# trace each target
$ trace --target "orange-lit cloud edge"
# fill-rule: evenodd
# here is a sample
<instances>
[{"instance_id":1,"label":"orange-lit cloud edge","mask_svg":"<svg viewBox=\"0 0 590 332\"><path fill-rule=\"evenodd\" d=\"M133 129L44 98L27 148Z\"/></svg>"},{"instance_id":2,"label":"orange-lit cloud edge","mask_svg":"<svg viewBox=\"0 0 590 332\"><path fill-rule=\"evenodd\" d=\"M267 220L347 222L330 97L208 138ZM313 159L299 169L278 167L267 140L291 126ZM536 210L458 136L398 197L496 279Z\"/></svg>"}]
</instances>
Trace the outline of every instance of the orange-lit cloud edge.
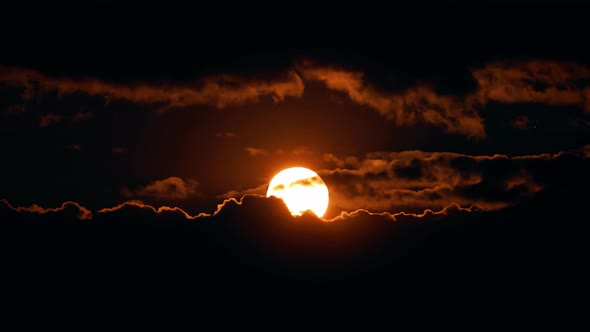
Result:
<instances>
[{"instance_id":1,"label":"orange-lit cloud edge","mask_svg":"<svg viewBox=\"0 0 590 332\"><path fill-rule=\"evenodd\" d=\"M32 99L36 93L54 91L61 95L80 93L112 99L125 100L132 103L155 106L159 111L201 105L207 105L219 108L257 101L260 97L269 96L276 102L281 102L287 97L299 97L303 95L306 81L320 81L330 90L342 93L355 103L369 107L397 125L410 125L422 123L442 128L449 133L461 135L474 139L481 139L487 137L485 125L478 111L490 101L505 103L538 103L550 105L570 105L577 106L590 113L590 87L580 85L582 81L590 79L590 68L576 63L545 60L492 62L478 68L470 68L472 76L477 83L476 91L462 97L440 94L432 84L419 84L397 92L383 92L365 78L365 73L335 66L320 64L308 59L297 61L293 69L276 75L274 79L263 80L224 74L209 76L190 83L180 84L165 83L151 84L141 82L118 84L90 78L80 79L50 77L32 69L0 66L0 83L24 88L22 99ZM45 126L63 118L57 114L40 123ZM252 149L248 153L258 154L263 152Z\"/></svg>"},{"instance_id":2,"label":"orange-lit cloud edge","mask_svg":"<svg viewBox=\"0 0 590 332\"><path fill-rule=\"evenodd\" d=\"M207 219L219 215L227 206L232 205L241 206L248 200L252 199L267 200L281 204L287 209L282 200L274 197L268 197L260 195L244 195L240 199L230 198L223 201L214 213L202 213L192 216L179 207L175 207L163 206L157 207L137 201L127 201L113 207L103 208L93 212L78 203L70 201L63 203L60 207L54 208L44 208L36 204L26 207L15 207L7 199L0 199L0 203L5 205L11 211L33 215L57 214L62 213L69 209L72 210L77 219L86 221L93 219L94 214L106 214L115 213L127 208L136 208L155 215L159 215L168 214L181 216L187 220L192 220ZM481 207L474 205L467 208L462 208L457 204L453 203L439 211L433 211L429 209L420 214L401 212L392 214L387 212L370 212L364 209L360 209L352 212L343 212L339 215L330 219L325 219L319 218L311 213L307 213L302 216L292 216L293 220L302 219L310 219L326 222L331 222L343 220L363 215L384 217L391 220L396 221L403 219L420 219L428 216L437 215L448 215L454 212L472 212L486 210Z\"/></svg>"},{"instance_id":3,"label":"orange-lit cloud edge","mask_svg":"<svg viewBox=\"0 0 590 332\"><path fill-rule=\"evenodd\" d=\"M532 198L543 190L544 184L530 173L537 165L548 162L567 162L570 158L588 159L590 144L577 150L563 151L552 154L546 153L530 155L511 156L501 154L489 155L471 155L449 152L426 152L417 150L396 152L372 152L362 158L354 157L338 157L332 154L324 154L324 162L333 168L316 170L330 190L330 206L328 210L328 217L336 216L343 211L347 212L363 209L368 211L394 213L402 211L419 214L426 210L440 211L454 203L462 207L478 206L482 210L497 210L520 203L524 199ZM234 190L218 195L218 199L239 198L245 195L264 195L269 184L265 182L255 187L238 191ZM496 167L510 170L497 173L492 177L488 175ZM486 188L495 188L486 192Z\"/></svg>"},{"instance_id":4,"label":"orange-lit cloud edge","mask_svg":"<svg viewBox=\"0 0 590 332\"><path fill-rule=\"evenodd\" d=\"M203 220L212 219L221 214L229 207L239 207L254 200L265 200L285 211L285 215L290 215L286 206L283 201L275 197L247 193L238 198L231 197L224 199L222 203L218 204L216 211L212 213L199 213L195 215L191 215L179 207L162 206L157 207L135 200L127 201L115 206L103 208L94 212L78 203L73 201L64 202L61 206L54 208L45 208L36 204L26 207L14 206L6 199L0 199L0 211L6 210L19 214L38 215L67 214L81 220L92 220L95 215L105 215L120 212L126 209L134 209L157 216L164 215L175 215L188 220ZM393 213L372 211L362 208L351 211L343 211L338 215L332 218L319 218L312 214L304 214L300 216L291 216L294 220L309 219L326 222L333 222L342 221L364 216L370 216L393 221L412 220L420 220L428 217L445 216L460 213L473 213L501 209L510 205L498 205L489 207L479 204L471 204L467 206L462 206L454 201L439 210L426 209L421 213L409 213L402 211ZM584 159L590 159L590 144L574 151L564 151L553 154L544 154L509 157L504 155L484 156L478 158L496 159L507 158L519 160L551 160L567 156L575 156ZM258 213L264 214L265 210Z\"/></svg>"}]
</instances>

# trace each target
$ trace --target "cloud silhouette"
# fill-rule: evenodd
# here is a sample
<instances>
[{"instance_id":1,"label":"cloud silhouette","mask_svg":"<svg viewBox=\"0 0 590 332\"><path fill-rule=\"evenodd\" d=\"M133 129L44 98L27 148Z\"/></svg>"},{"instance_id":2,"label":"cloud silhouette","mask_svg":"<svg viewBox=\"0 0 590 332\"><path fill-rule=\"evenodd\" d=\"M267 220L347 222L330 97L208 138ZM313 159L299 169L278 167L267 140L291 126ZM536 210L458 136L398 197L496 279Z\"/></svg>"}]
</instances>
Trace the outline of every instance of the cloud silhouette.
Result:
<instances>
[{"instance_id":1,"label":"cloud silhouette","mask_svg":"<svg viewBox=\"0 0 590 332\"><path fill-rule=\"evenodd\" d=\"M39 92L55 91L61 95L77 93L123 100L139 104L152 104L162 110L200 105L210 105L218 108L257 101L260 97L269 96L279 103L286 97L301 97L304 91L304 81L322 81L328 89L343 93L353 102L370 107L399 126L409 126L422 123L442 128L449 133L461 135L476 139L486 138L486 128L480 111L491 101L503 103L538 103L550 105L574 105L590 112L590 88L587 83L590 78L590 68L576 63L552 61L494 62L470 70L477 85L475 91L464 96L453 96L439 93L435 86L423 83L395 92L385 92L367 79L365 73L334 66L316 64L309 60L298 61L295 71L277 74L275 80L265 81L229 75L217 75L206 77L189 84L112 83L95 79L80 79L49 77L35 70L4 66L0 68L0 82L10 85L25 87L22 98L31 99ZM42 127L59 121L58 117L46 115L41 122ZM80 113L73 120L89 117Z\"/></svg>"},{"instance_id":2,"label":"cloud silhouette","mask_svg":"<svg viewBox=\"0 0 590 332\"><path fill-rule=\"evenodd\" d=\"M421 219L436 220L440 220L441 218L455 215L463 213L471 213L485 210L482 207L474 205L464 208L455 203L451 203L439 211L434 211L430 209L425 210L423 213L412 213L400 212L396 213L380 212L371 212L364 209L361 209L350 212L343 211L341 214L329 220L332 221L336 221L350 219L364 219L372 217L381 218L394 221L413 221Z\"/></svg>"},{"instance_id":3,"label":"cloud silhouette","mask_svg":"<svg viewBox=\"0 0 590 332\"><path fill-rule=\"evenodd\" d=\"M351 101L373 108L383 116L399 125L413 125L420 122L443 128L449 133L458 134L477 139L486 137L486 130L479 110L491 101L506 103L538 103L550 105L574 105L583 108L586 112L590 112L590 88L587 83L590 78L590 68L574 63L550 61L504 62L487 64L480 68L473 68L471 72L478 85L475 91L463 97L450 96L436 92L435 87L425 84L417 85L401 91L390 93L382 91L365 78L365 73L358 71L353 71L333 66L317 65L308 60L300 63L299 68L306 80L319 80L332 90L345 93Z\"/></svg>"},{"instance_id":4,"label":"cloud silhouette","mask_svg":"<svg viewBox=\"0 0 590 332\"><path fill-rule=\"evenodd\" d=\"M297 186L312 187L318 185L325 185L323 181L319 177L315 176L312 177L304 178L291 182L286 185L284 184L280 184L273 187L273 190L277 191L281 190L285 190L288 186L288 188L292 188Z\"/></svg>"},{"instance_id":5,"label":"cloud silhouette","mask_svg":"<svg viewBox=\"0 0 590 332\"><path fill-rule=\"evenodd\" d=\"M47 113L49 114L44 114L40 116L39 121L39 127L44 128L60 123L63 119L63 116L62 116L58 114L51 113Z\"/></svg>"},{"instance_id":6,"label":"cloud silhouette","mask_svg":"<svg viewBox=\"0 0 590 332\"><path fill-rule=\"evenodd\" d=\"M552 154L526 155L510 157L506 155L478 156L446 152L405 151L389 153L369 153L363 158L338 158L333 155L327 155L326 160L337 168L321 170L319 174L329 187L331 194L331 204L347 211L353 210L359 207L373 211L409 211L418 212L429 208L438 210L452 203L456 203L464 207L475 205L488 209L499 209L519 202L540 192L544 186L544 182L549 181L540 170L548 163L558 164L573 159L580 160L581 152L577 151Z\"/></svg>"},{"instance_id":7,"label":"cloud silhouette","mask_svg":"<svg viewBox=\"0 0 590 332\"><path fill-rule=\"evenodd\" d=\"M482 138L486 136L482 118L472 107L461 99L436 93L433 88L425 85L416 87L397 93L384 93L366 81L362 72L355 72L336 68L304 65L301 70L306 79L323 81L329 89L345 93L351 100L362 105L366 105L376 110L383 116L399 125L413 125L420 122L442 127L450 133L465 135L474 138Z\"/></svg>"},{"instance_id":8,"label":"cloud silhouette","mask_svg":"<svg viewBox=\"0 0 590 332\"><path fill-rule=\"evenodd\" d=\"M27 216L32 215L50 215L58 219L67 216L74 216L79 220L99 219L103 220L111 218L116 219L155 219L172 220L178 222L198 220L213 222L218 220L240 218L244 217L266 219L277 217L289 221L304 220L315 223L338 222L349 219L357 219L361 215L371 218L382 219L382 216L391 221L426 219L438 218L438 216L447 215L457 212L470 212L483 211L483 208L475 205L465 208L453 203L438 211L428 209L421 213L408 213L402 212L391 214L386 212L376 213L361 209L350 212L343 212L339 215L330 219L322 219L312 214L303 214L303 216L292 216L285 204L280 198L257 195L245 195L240 198L228 198L218 205L215 213L199 213L195 215L191 215L179 207L162 206L158 207L138 201L128 201L115 206L99 209L94 213L75 202L66 202L57 208L43 208L35 204L29 207L14 207L5 199L0 200L2 204L2 213L8 213L13 217L18 217L19 214Z\"/></svg>"},{"instance_id":9,"label":"cloud silhouette","mask_svg":"<svg viewBox=\"0 0 590 332\"><path fill-rule=\"evenodd\" d=\"M237 134L233 132L219 132L215 134L216 137L223 138L233 138L237 136Z\"/></svg>"},{"instance_id":10,"label":"cloud silhouette","mask_svg":"<svg viewBox=\"0 0 590 332\"><path fill-rule=\"evenodd\" d=\"M36 204L34 204L28 207L15 207L9 203L7 199L0 199L0 210L7 212L13 212L28 215L52 215L69 216L81 220L88 220L92 219L92 212L79 204L71 201L65 202L59 207L55 208L44 208Z\"/></svg>"},{"instance_id":11,"label":"cloud silhouette","mask_svg":"<svg viewBox=\"0 0 590 332\"><path fill-rule=\"evenodd\" d=\"M367 154L363 157L347 156L340 157L329 153L324 155L325 169L317 171L330 190L330 205L327 216L329 218L336 216L342 211L349 212L361 209L377 213L384 212L390 214L401 212L420 214L427 210L440 211L453 204L457 204L463 208L476 206L480 209L491 210L501 209L519 203L540 193L547 184L556 182L574 164L583 160L588 154L585 147L577 150L565 151L552 154L543 154L512 156L498 154L489 156L483 156L446 152L426 152L417 150L397 152L376 152ZM265 195L269 183L265 183L255 188L230 191L218 196L219 198L240 197L246 194L254 194ZM546 167L551 167L552 171L548 173Z\"/></svg>"},{"instance_id":12,"label":"cloud silhouette","mask_svg":"<svg viewBox=\"0 0 590 332\"><path fill-rule=\"evenodd\" d=\"M135 218L142 217L151 218L155 216L160 216L181 219L191 220L202 217L208 216L208 214L202 213L195 216L190 215L179 207L173 207L163 206L156 208L154 206L137 201L128 201L113 207L107 208L103 208L97 211L98 214L105 215L111 215L117 217L124 217Z\"/></svg>"},{"instance_id":13,"label":"cloud silhouette","mask_svg":"<svg viewBox=\"0 0 590 332\"><path fill-rule=\"evenodd\" d=\"M125 100L134 103L159 105L161 111L173 108L200 105L211 105L218 108L255 101L264 96L269 96L278 102L289 96L297 97L302 95L304 87L302 81L296 73L292 72L288 73L279 79L271 82L251 80L229 75L220 75L208 77L193 83L181 85L168 83L161 84L135 83L124 84L114 83L92 79L78 79L51 77L34 70L22 68L1 66L0 71L0 81L6 84L25 87L23 98L28 99L32 98L37 91L55 91L61 95L77 93L82 93L92 96L102 96L106 98Z\"/></svg>"},{"instance_id":14,"label":"cloud silhouette","mask_svg":"<svg viewBox=\"0 0 590 332\"><path fill-rule=\"evenodd\" d=\"M268 153L266 150L249 146L247 147L245 147L244 150L251 156L264 156L268 154Z\"/></svg>"},{"instance_id":15,"label":"cloud silhouette","mask_svg":"<svg viewBox=\"0 0 590 332\"><path fill-rule=\"evenodd\" d=\"M481 68L472 70L473 76L477 80L479 88L476 94L480 102L496 101L504 103L542 103L552 105L577 105L582 107L586 112L590 112L590 105L589 100L590 88L582 83L590 78L590 68L575 63L548 61L529 61L525 62L502 62L489 64Z\"/></svg>"},{"instance_id":16,"label":"cloud silhouette","mask_svg":"<svg viewBox=\"0 0 590 332\"><path fill-rule=\"evenodd\" d=\"M132 192L127 189L123 191L124 195L129 196L127 197L135 196L160 199L171 200L185 199L197 193L198 182L192 180L188 180L186 181L178 177L173 176L162 180L158 180L151 183Z\"/></svg>"},{"instance_id":17,"label":"cloud silhouette","mask_svg":"<svg viewBox=\"0 0 590 332\"><path fill-rule=\"evenodd\" d=\"M232 190L224 193L217 196L217 198L222 199L239 198L245 195L258 195L263 196L266 194L268 187L269 183L264 183L256 187L243 190Z\"/></svg>"},{"instance_id":18,"label":"cloud silhouette","mask_svg":"<svg viewBox=\"0 0 590 332\"><path fill-rule=\"evenodd\" d=\"M511 121L511 123L510 123L512 127L520 129L529 129L530 125L530 121L528 117L521 115Z\"/></svg>"}]
</instances>

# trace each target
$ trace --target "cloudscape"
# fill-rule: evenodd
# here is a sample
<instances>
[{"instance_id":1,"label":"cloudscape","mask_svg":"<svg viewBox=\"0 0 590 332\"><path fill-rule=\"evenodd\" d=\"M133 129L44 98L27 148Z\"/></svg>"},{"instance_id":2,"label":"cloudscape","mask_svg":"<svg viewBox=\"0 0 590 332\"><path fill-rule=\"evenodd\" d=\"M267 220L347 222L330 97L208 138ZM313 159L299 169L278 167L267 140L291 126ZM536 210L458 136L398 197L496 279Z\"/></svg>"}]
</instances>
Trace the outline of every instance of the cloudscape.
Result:
<instances>
[{"instance_id":1,"label":"cloudscape","mask_svg":"<svg viewBox=\"0 0 590 332\"><path fill-rule=\"evenodd\" d=\"M305 4L280 5L215 3L130 5L106 1L83 4L21 3L8 5L1 23L3 51L0 55L0 128L2 155L0 178L0 228L3 322L18 329L187 331L206 328L225 329L353 328L365 330L454 328L471 330L552 327L566 330L583 323L588 275L585 271L590 152L590 53L586 45L586 6L577 2L394 3L388 7Z\"/></svg>"}]
</instances>

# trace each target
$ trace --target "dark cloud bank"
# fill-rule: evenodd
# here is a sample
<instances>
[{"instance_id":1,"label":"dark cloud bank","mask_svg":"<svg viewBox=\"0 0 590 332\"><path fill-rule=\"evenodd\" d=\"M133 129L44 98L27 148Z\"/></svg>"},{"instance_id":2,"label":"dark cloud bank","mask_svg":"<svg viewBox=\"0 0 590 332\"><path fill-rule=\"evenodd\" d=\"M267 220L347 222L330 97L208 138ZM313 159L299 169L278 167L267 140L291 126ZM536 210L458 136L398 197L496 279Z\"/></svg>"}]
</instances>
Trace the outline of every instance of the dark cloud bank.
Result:
<instances>
[{"instance_id":1,"label":"dark cloud bank","mask_svg":"<svg viewBox=\"0 0 590 332\"><path fill-rule=\"evenodd\" d=\"M358 212L327 224L309 215L293 218L279 199L246 195L241 201L228 199L213 216L202 216L192 219L179 208L156 208L138 203L129 203L95 212L88 220L88 211L75 203L66 203L60 209L16 208L3 199L0 205L0 239L3 267L3 303L7 322L17 324L23 329L56 326L68 330L192 330L214 325L218 329L251 325L269 329L298 328L405 328L461 327L476 330L488 328L527 328L544 326L567 327L582 322L583 310L579 304L586 296L585 254L588 226L581 211L586 198L575 191L587 188L590 183L586 176L567 190L542 191L534 199L501 210L481 211L452 205L441 212L399 216L394 222L389 215Z\"/></svg>"}]
</instances>

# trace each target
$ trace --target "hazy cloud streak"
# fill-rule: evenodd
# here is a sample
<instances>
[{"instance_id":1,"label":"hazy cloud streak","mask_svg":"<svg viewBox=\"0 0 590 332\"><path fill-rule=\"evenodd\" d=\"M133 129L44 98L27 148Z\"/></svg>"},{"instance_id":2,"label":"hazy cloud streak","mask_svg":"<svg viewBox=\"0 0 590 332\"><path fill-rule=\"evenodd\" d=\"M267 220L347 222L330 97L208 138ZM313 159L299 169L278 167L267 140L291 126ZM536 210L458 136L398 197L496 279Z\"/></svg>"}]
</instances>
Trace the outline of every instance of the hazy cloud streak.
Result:
<instances>
[{"instance_id":1,"label":"hazy cloud streak","mask_svg":"<svg viewBox=\"0 0 590 332\"><path fill-rule=\"evenodd\" d=\"M288 96L298 97L302 95L304 86L299 76L294 72L290 72L282 78L274 81L250 80L240 77L228 75L220 75L207 77L191 84L178 84L164 83L160 84L134 83L124 84L112 83L95 79L78 79L49 77L37 71L23 68L0 67L0 81L7 84L26 87L22 97L26 99L32 98L37 90L46 91L55 91L62 95L77 93L83 93L93 96L103 96L107 98L119 99L141 104L154 104L159 105L161 110L199 105L211 105L218 108L255 101L264 96L270 96L277 102L281 101Z\"/></svg>"}]
</instances>

